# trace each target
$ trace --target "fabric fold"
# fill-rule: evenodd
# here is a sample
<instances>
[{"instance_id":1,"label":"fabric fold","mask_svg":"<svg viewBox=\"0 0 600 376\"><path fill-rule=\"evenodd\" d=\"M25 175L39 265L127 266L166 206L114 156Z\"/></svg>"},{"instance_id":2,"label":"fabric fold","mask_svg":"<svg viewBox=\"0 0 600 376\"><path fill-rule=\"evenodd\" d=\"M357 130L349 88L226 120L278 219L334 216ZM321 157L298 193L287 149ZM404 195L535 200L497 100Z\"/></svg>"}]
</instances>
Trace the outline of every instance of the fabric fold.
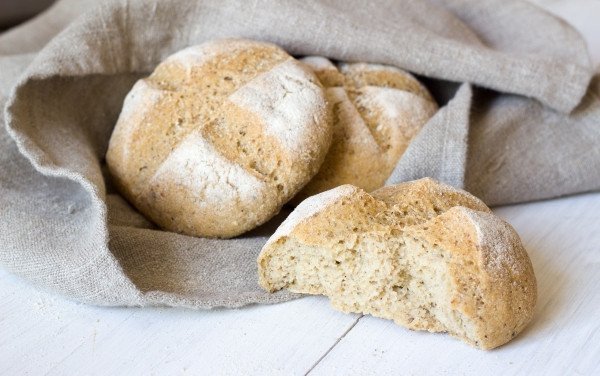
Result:
<instances>
[{"instance_id":1,"label":"fabric fold","mask_svg":"<svg viewBox=\"0 0 600 376\"><path fill-rule=\"evenodd\" d=\"M230 307L283 301L297 296L289 293L267 294L258 287L255 260L262 245L286 214L286 210L262 228L232 240L199 239L161 231L147 221L112 190L104 160L107 144L125 95L134 83L174 51L215 38L242 37L275 42L295 55L323 55L336 60L391 64L425 76L442 107L411 144L387 183L392 183L429 176L472 191L491 204L513 203L600 189L599 108L597 80L588 88L592 73L583 40L570 26L532 5L518 0L484 2L461 0L347 2L339 0L311 1L277 1L255 0L242 7L234 0L112 0L105 2L62 0L35 20L0 35L0 124L0 265L43 288L83 302L102 305L165 305L197 308Z\"/></svg>"},{"instance_id":2,"label":"fabric fold","mask_svg":"<svg viewBox=\"0 0 600 376\"><path fill-rule=\"evenodd\" d=\"M453 99L440 109L413 140L403 155L387 182L388 185L433 176L438 180L456 187L464 188L465 169L467 160L469 120L472 97L472 87L468 84L462 84L456 93Z\"/></svg>"}]
</instances>

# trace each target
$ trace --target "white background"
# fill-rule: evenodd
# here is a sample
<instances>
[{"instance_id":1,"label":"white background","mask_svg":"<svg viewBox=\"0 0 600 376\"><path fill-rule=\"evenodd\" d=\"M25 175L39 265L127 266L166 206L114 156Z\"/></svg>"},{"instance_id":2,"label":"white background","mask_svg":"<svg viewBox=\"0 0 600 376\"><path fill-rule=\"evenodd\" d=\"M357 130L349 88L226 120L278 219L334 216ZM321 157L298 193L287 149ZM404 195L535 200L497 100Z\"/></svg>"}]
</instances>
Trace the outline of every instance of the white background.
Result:
<instances>
[{"instance_id":1,"label":"white background","mask_svg":"<svg viewBox=\"0 0 600 376\"><path fill-rule=\"evenodd\" d=\"M533 323L513 341L493 351L476 350L446 335L408 331L388 321L367 316L341 314L331 309L325 297L309 297L278 305L254 306L237 310L194 311L178 309L103 308L86 306L35 290L24 282L0 269L0 375L41 374L59 375L112 374L125 375L148 374L236 374L281 375L386 374L418 375L435 374L489 374L600 375L600 196L600 192L541 202L498 208L494 212L511 222L520 234L532 260L538 282L539 298ZM596 65L600 60L600 0L537 0L536 2L569 21L584 34Z\"/></svg>"}]
</instances>

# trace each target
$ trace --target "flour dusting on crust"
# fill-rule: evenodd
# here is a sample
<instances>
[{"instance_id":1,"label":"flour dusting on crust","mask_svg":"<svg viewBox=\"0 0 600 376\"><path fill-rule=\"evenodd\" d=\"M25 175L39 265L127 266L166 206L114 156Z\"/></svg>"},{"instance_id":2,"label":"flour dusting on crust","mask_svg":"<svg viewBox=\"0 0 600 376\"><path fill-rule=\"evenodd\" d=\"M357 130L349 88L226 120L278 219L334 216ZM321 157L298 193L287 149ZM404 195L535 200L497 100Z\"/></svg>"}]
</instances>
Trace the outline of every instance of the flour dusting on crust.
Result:
<instances>
[{"instance_id":1,"label":"flour dusting on crust","mask_svg":"<svg viewBox=\"0 0 600 376\"><path fill-rule=\"evenodd\" d=\"M339 121L333 126L337 128L344 128L338 130L339 134L343 134L346 136L344 140L337 141L350 145L355 145L361 148L363 153L377 153L381 152L380 148L362 117L350 99L345 89L341 87L332 87L327 89L327 97L329 101L337 107L337 116Z\"/></svg>"},{"instance_id":2,"label":"flour dusting on crust","mask_svg":"<svg viewBox=\"0 0 600 376\"><path fill-rule=\"evenodd\" d=\"M185 194L198 198L197 206L202 207L210 207L235 200L247 201L251 202L260 198L260 193L264 188L264 183L250 174L241 166L232 163L218 153L211 144L197 132L193 132L170 154L150 180L148 186L151 187L166 183L173 184L184 189ZM175 194L181 194L181 192L169 191Z\"/></svg>"},{"instance_id":3,"label":"flour dusting on crust","mask_svg":"<svg viewBox=\"0 0 600 376\"><path fill-rule=\"evenodd\" d=\"M242 39L226 39L212 41L177 52L158 65L150 76L139 81L128 96L107 150L107 162L118 187L136 207L161 227L187 235L228 238L239 235L269 220L296 194L305 186L318 170L331 142L330 114L322 85L311 70L274 44Z\"/></svg>"},{"instance_id":4,"label":"flour dusting on crust","mask_svg":"<svg viewBox=\"0 0 600 376\"><path fill-rule=\"evenodd\" d=\"M393 72L397 74L401 75L412 81L416 81L416 79L410 74L403 70L393 66L373 63L341 63L337 65L342 73L355 71L366 72L381 72L386 73Z\"/></svg>"},{"instance_id":5,"label":"flour dusting on crust","mask_svg":"<svg viewBox=\"0 0 600 376\"><path fill-rule=\"evenodd\" d=\"M110 142L118 147L125 166L129 164L130 158L129 154L130 150L130 144L134 138L133 134L138 131L139 127L143 125L143 120L147 113L151 112L153 107L164 97L165 93L163 90L157 88L150 84L146 80L142 79L135 83L131 90L127 95L124 101L122 109ZM130 127L118 126L120 124L133 124ZM120 142L112 141L114 139Z\"/></svg>"},{"instance_id":6,"label":"flour dusting on crust","mask_svg":"<svg viewBox=\"0 0 600 376\"><path fill-rule=\"evenodd\" d=\"M318 127L318 123L314 119L314 115L325 111L321 88L312 82L313 78L297 61L289 60L260 75L244 86L239 89L229 97L232 102L258 115L264 122L265 132L279 140L287 150L293 153L301 153L306 146L306 141Z\"/></svg>"},{"instance_id":7,"label":"flour dusting on crust","mask_svg":"<svg viewBox=\"0 0 600 376\"><path fill-rule=\"evenodd\" d=\"M317 56L309 56L301 59L300 61L310 67L313 71L317 72L330 71L337 71L336 66L328 59L323 57Z\"/></svg>"},{"instance_id":8,"label":"flour dusting on crust","mask_svg":"<svg viewBox=\"0 0 600 376\"><path fill-rule=\"evenodd\" d=\"M408 146L417 133L437 111L437 106L425 87L421 84L409 73L395 67L369 63L334 63L326 58L317 56L310 56L300 59L318 76L325 88L328 100L333 109L334 134L332 145L322 166L324 173L320 173L304 187L293 203L311 195L347 183L353 184L370 192L383 186Z\"/></svg>"},{"instance_id":9,"label":"flour dusting on crust","mask_svg":"<svg viewBox=\"0 0 600 376\"><path fill-rule=\"evenodd\" d=\"M396 89L383 87L367 86L362 89L361 104L378 108L383 116L391 120L401 119L407 124L414 124L415 127L419 127L434 114L437 109L436 105L420 96L407 91L403 91Z\"/></svg>"},{"instance_id":10,"label":"flour dusting on crust","mask_svg":"<svg viewBox=\"0 0 600 376\"><path fill-rule=\"evenodd\" d=\"M310 197L303 201L286 219L269 239L263 248L266 249L266 246L277 241L281 238L289 235L298 224L310 217L323 210L337 201L342 198L360 190L359 188L351 185L343 185L333 189Z\"/></svg>"},{"instance_id":11,"label":"flour dusting on crust","mask_svg":"<svg viewBox=\"0 0 600 376\"><path fill-rule=\"evenodd\" d=\"M483 265L489 274L497 276L504 274L509 270L515 273L525 273L525 268L522 260L527 257L516 232L509 224L492 214L467 210L464 210L465 214L470 217L475 227L479 242L479 245L482 249Z\"/></svg>"},{"instance_id":12,"label":"flour dusting on crust","mask_svg":"<svg viewBox=\"0 0 600 376\"><path fill-rule=\"evenodd\" d=\"M196 69L212 61L220 55L225 55L230 54L234 51L243 49L252 48L257 42L239 39L227 39L225 40L221 40L209 42L199 45L189 47L179 51L168 57L162 64L176 64L185 68L188 73L193 69Z\"/></svg>"}]
</instances>

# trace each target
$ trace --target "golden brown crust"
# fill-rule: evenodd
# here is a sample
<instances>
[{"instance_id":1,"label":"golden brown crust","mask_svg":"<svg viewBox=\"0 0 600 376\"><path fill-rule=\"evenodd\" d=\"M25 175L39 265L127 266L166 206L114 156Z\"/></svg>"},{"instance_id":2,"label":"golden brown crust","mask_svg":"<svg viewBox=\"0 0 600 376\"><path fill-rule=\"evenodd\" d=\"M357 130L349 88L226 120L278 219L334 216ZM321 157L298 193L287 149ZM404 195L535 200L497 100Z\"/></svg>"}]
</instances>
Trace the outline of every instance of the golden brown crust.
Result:
<instances>
[{"instance_id":1,"label":"golden brown crust","mask_svg":"<svg viewBox=\"0 0 600 376\"><path fill-rule=\"evenodd\" d=\"M344 311L369 313L393 320L412 329L435 331L446 331L478 348L489 349L502 345L516 336L529 322L533 315L537 294L535 278L530 260L517 234L511 226L497 217L478 199L468 193L428 179L382 188L371 195L358 188L346 185L312 197L303 202L266 244L258 259L260 284L270 292L284 287L296 292L329 295L335 307ZM381 310L381 302L373 301L366 305L354 306L343 301L324 285L303 286L294 282L274 279L271 264L273 260L293 254L291 249L281 254L287 243L310 249L321 249L321 259L338 246L338 240L353 244L355 255L367 251L364 244L388 242L389 248L411 246L424 253L420 257L424 260L431 257L443 266L448 290L436 303L448 311L445 315L460 323L460 327L444 326L444 322L426 315L418 319L411 319ZM383 269L398 270L395 264L397 259L391 258L384 263Z\"/></svg>"},{"instance_id":2,"label":"golden brown crust","mask_svg":"<svg viewBox=\"0 0 600 376\"><path fill-rule=\"evenodd\" d=\"M453 256L449 263L449 268L455 287L452 291L451 303L453 308L474 322L474 328L477 334L477 340L468 339L471 345L484 349L489 349L502 345L516 336L532 319L537 298L537 287L531 262L516 232L509 224L492 214L457 206L423 224L419 228L409 231L414 236L420 236L428 241L431 245L436 244L440 247L449 250Z\"/></svg>"},{"instance_id":3,"label":"golden brown crust","mask_svg":"<svg viewBox=\"0 0 600 376\"><path fill-rule=\"evenodd\" d=\"M233 39L210 42L183 50L166 59L150 76L138 82L127 97L121 114L110 141L107 161L117 187L138 209L163 228L188 235L225 238L238 235L267 221L316 174L331 142L330 114L322 86L312 72L275 45L254 41Z\"/></svg>"},{"instance_id":4,"label":"golden brown crust","mask_svg":"<svg viewBox=\"0 0 600 376\"><path fill-rule=\"evenodd\" d=\"M325 87L328 99L333 108L333 142L320 171L291 203L296 204L307 197L343 184L352 184L362 188L369 192L383 186L411 141L437 109L437 105L425 87L410 74L394 67L374 64L354 63L341 63L336 66L327 59L320 57L308 57L301 60L313 69Z\"/></svg>"}]
</instances>

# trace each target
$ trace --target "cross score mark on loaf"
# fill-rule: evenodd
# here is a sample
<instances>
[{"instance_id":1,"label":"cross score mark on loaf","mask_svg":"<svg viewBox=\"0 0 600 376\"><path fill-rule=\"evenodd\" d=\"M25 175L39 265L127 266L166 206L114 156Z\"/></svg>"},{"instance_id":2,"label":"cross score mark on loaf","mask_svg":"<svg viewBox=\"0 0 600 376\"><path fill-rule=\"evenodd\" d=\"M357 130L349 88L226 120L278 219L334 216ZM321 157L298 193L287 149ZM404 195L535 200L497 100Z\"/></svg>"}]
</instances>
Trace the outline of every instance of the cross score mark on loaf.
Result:
<instances>
[{"instance_id":1,"label":"cross score mark on loaf","mask_svg":"<svg viewBox=\"0 0 600 376\"><path fill-rule=\"evenodd\" d=\"M331 132L323 89L312 72L275 46L252 41L226 40L183 50L163 62L150 77L137 83L125 102L123 111L112 137L107 158L117 184L128 198L143 212L163 227L190 235L228 237L238 235L268 220L317 172L331 140Z\"/></svg>"},{"instance_id":2,"label":"cross score mark on loaf","mask_svg":"<svg viewBox=\"0 0 600 376\"><path fill-rule=\"evenodd\" d=\"M293 201L297 204L305 198L343 184L353 184L370 192L382 186L390 175L412 139L437 110L437 105L425 87L410 74L394 67L375 64L353 63L340 63L336 66L326 58L313 56L301 59L316 73L326 89L327 97L333 108L333 143L319 172L314 178Z\"/></svg>"},{"instance_id":3,"label":"cross score mark on loaf","mask_svg":"<svg viewBox=\"0 0 600 376\"><path fill-rule=\"evenodd\" d=\"M300 124L319 123L314 117L316 86L307 86L306 82L310 80L306 73L294 60L288 60L256 78L233 93L229 98L235 104L257 115L262 119L265 126L265 131L271 136L277 138L286 149L292 153L303 153L304 143L298 141L308 139L310 128L298 126Z\"/></svg>"}]
</instances>

